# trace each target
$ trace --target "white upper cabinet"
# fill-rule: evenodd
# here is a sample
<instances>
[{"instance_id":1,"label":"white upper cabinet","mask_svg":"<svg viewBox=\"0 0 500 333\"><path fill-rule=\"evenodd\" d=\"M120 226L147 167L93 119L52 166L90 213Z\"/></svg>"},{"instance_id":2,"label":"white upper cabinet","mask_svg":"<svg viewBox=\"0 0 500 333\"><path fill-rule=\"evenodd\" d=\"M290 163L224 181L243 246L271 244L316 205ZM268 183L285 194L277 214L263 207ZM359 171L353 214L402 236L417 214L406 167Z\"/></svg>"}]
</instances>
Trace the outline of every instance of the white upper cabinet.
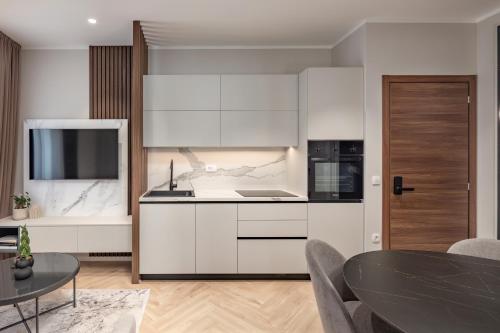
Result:
<instances>
[{"instance_id":1,"label":"white upper cabinet","mask_svg":"<svg viewBox=\"0 0 500 333\"><path fill-rule=\"evenodd\" d=\"M304 100L307 108L308 120L308 139L313 140L344 140L363 139L364 117L364 88L363 69L355 67L346 67L344 68L313 68L307 69L301 74L300 79L307 87L301 94L300 98Z\"/></svg>"},{"instance_id":2,"label":"white upper cabinet","mask_svg":"<svg viewBox=\"0 0 500 333\"><path fill-rule=\"evenodd\" d=\"M221 111L221 146L226 147L275 147L296 146L298 143L298 113L294 111L271 112L257 111Z\"/></svg>"},{"instance_id":3,"label":"white upper cabinet","mask_svg":"<svg viewBox=\"0 0 500 333\"><path fill-rule=\"evenodd\" d=\"M298 110L298 75L290 74L292 75L283 74L285 75L221 75L221 109L229 111L294 111Z\"/></svg>"},{"instance_id":4,"label":"white upper cabinet","mask_svg":"<svg viewBox=\"0 0 500 333\"><path fill-rule=\"evenodd\" d=\"M190 110L197 110L201 111L220 110L220 75L144 75L143 102L144 110L169 110L173 111Z\"/></svg>"},{"instance_id":5,"label":"white upper cabinet","mask_svg":"<svg viewBox=\"0 0 500 333\"><path fill-rule=\"evenodd\" d=\"M277 147L296 146L298 142L298 75L287 75L144 75L144 131L143 138L145 147Z\"/></svg>"},{"instance_id":6,"label":"white upper cabinet","mask_svg":"<svg viewBox=\"0 0 500 333\"><path fill-rule=\"evenodd\" d=\"M143 117L143 143L144 147L215 147L220 145L220 111L145 111Z\"/></svg>"}]
</instances>

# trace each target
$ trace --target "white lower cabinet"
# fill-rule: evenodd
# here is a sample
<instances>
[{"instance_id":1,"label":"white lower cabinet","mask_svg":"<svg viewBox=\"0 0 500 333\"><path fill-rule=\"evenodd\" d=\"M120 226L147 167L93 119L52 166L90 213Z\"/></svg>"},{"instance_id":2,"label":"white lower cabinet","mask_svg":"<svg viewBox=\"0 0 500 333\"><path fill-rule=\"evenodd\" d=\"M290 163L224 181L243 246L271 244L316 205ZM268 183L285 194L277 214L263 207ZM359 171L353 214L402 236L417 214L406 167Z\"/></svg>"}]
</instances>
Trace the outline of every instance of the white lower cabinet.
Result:
<instances>
[{"instance_id":1,"label":"white lower cabinet","mask_svg":"<svg viewBox=\"0 0 500 333\"><path fill-rule=\"evenodd\" d=\"M62 227L58 226L29 226L30 245L32 251L36 253L47 252L57 252L74 253L78 252L78 246L77 242L78 234L78 226L72 226Z\"/></svg>"},{"instance_id":2,"label":"white lower cabinet","mask_svg":"<svg viewBox=\"0 0 500 333\"><path fill-rule=\"evenodd\" d=\"M196 204L196 273L203 274L220 274L237 273L237 204Z\"/></svg>"},{"instance_id":3,"label":"white lower cabinet","mask_svg":"<svg viewBox=\"0 0 500 333\"><path fill-rule=\"evenodd\" d=\"M308 203L308 238L323 240L335 248L347 258L363 252L363 239L364 209L362 203Z\"/></svg>"},{"instance_id":4,"label":"white lower cabinet","mask_svg":"<svg viewBox=\"0 0 500 333\"><path fill-rule=\"evenodd\" d=\"M305 239L238 239L238 273L257 274L302 274L307 273L307 267L305 257Z\"/></svg>"},{"instance_id":5,"label":"white lower cabinet","mask_svg":"<svg viewBox=\"0 0 500 333\"><path fill-rule=\"evenodd\" d=\"M192 274L196 272L195 261L195 204L140 204L140 274Z\"/></svg>"}]
</instances>

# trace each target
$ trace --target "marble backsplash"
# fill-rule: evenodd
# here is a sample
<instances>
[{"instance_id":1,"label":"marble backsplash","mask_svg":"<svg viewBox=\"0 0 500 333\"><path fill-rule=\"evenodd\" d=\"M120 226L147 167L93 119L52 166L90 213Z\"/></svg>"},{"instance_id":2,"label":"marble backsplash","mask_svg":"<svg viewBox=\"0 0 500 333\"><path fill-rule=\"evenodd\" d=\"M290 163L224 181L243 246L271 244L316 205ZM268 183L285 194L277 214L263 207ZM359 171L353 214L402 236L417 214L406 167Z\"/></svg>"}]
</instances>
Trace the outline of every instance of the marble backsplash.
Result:
<instances>
[{"instance_id":1,"label":"marble backsplash","mask_svg":"<svg viewBox=\"0 0 500 333\"><path fill-rule=\"evenodd\" d=\"M285 149L277 148L262 149L198 148L156 148L148 150L148 189L168 189L170 178L170 160L174 160L174 179L177 183L180 190L242 189L281 189L286 188L287 180ZM215 165L218 170L210 172L206 170L207 165Z\"/></svg>"}]
</instances>

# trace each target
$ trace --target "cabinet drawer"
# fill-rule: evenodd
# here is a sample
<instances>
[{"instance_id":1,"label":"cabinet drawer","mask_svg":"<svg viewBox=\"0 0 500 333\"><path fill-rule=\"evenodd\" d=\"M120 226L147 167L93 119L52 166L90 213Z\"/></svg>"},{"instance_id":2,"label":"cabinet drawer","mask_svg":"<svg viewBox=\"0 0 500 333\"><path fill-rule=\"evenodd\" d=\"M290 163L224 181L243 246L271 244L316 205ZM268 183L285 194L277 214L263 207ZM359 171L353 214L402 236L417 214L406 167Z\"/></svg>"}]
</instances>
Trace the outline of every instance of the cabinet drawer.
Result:
<instances>
[{"instance_id":1,"label":"cabinet drawer","mask_svg":"<svg viewBox=\"0 0 500 333\"><path fill-rule=\"evenodd\" d=\"M57 252L74 253L78 252L77 243L77 226L59 227L60 226L54 227L50 226L46 227L36 227L30 226L28 228L31 248L33 252Z\"/></svg>"},{"instance_id":2,"label":"cabinet drawer","mask_svg":"<svg viewBox=\"0 0 500 333\"><path fill-rule=\"evenodd\" d=\"M307 220L276 220L274 221L260 220L253 221L243 220L238 222L238 237L307 237Z\"/></svg>"},{"instance_id":3,"label":"cabinet drawer","mask_svg":"<svg viewBox=\"0 0 500 333\"><path fill-rule=\"evenodd\" d=\"M247 221L266 220L272 221L281 220L307 220L307 203L265 203L261 204L238 204L238 220L249 220Z\"/></svg>"},{"instance_id":4,"label":"cabinet drawer","mask_svg":"<svg viewBox=\"0 0 500 333\"><path fill-rule=\"evenodd\" d=\"M78 252L131 252L131 241L132 237L131 230L131 225L125 225L121 226L78 226Z\"/></svg>"},{"instance_id":5,"label":"cabinet drawer","mask_svg":"<svg viewBox=\"0 0 500 333\"><path fill-rule=\"evenodd\" d=\"M238 240L238 273L257 274L298 274L307 273L307 267L304 253L306 240L276 239L271 239L267 240Z\"/></svg>"}]
</instances>

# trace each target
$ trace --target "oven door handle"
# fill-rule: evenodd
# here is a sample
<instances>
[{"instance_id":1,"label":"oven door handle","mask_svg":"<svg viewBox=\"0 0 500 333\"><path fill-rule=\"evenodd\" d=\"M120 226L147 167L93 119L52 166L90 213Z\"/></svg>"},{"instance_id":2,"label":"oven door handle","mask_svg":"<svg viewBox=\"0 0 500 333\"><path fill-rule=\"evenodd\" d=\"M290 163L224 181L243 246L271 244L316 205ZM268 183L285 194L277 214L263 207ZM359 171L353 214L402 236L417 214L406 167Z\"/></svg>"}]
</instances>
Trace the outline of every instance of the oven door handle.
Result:
<instances>
[{"instance_id":1,"label":"oven door handle","mask_svg":"<svg viewBox=\"0 0 500 333\"><path fill-rule=\"evenodd\" d=\"M310 160L314 162L329 162L330 160L329 158L317 157L311 157Z\"/></svg>"},{"instance_id":2,"label":"oven door handle","mask_svg":"<svg viewBox=\"0 0 500 333\"><path fill-rule=\"evenodd\" d=\"M338 162L360 162L364 159L363 158L362 156L352 156L350 157L340 156L338 160L340 161Z\"/></svg>"}]
</instances>

